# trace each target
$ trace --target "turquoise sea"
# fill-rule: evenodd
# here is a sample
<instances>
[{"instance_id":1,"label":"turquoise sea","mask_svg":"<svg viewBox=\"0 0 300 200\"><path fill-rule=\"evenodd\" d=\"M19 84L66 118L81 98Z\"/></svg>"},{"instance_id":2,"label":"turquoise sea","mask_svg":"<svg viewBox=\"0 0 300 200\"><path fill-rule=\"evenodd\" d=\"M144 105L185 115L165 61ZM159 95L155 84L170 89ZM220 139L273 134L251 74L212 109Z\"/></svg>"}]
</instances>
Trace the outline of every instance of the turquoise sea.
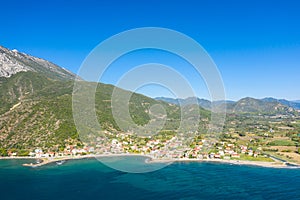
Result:
<instances>
[{"instance_id":1,"label":"turquoise sea","mask_svg":"<svg viewBox=\"0 0 300 200\"><path fill-rule=\"evenodd\" d=\"M27 199L102 199L120 199L124 200L143 199L167 199L165 200L184 199L190 200L197 199L289 199L300 199L300 169L280 169L212 163L198 163L194 162L174 163L160 170L148 173L138 174L133 174L117 171L107 167L94 159L85 159L83 160L70 160L61 165L52 164L36 168L23 167L21 163L28 163L28 160L0 160L0 200Z\"/></svg>"}]
</instances>

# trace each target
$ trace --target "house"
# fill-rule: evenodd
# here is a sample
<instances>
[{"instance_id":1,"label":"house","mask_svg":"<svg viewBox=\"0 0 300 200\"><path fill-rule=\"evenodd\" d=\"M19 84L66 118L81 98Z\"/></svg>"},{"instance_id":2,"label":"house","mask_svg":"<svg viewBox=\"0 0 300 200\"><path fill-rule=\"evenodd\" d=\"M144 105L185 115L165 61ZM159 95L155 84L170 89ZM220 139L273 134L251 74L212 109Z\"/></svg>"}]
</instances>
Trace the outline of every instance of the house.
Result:
<instances>
[{"instance_id":1,"label":"house","mask_svg":"<svg viewBox=\"0 0 300 200\"><path fill-rule=\"evenodd\" d=\"M199 146L197 146L193 149L196 151L200 151L201 149L201 147Z\"/></svg>"},{"instance_id":2,"label":"house","mask_svg":"<svg viewBox=\"0 0 300 200\"><path fill-rule=\"evenodd\" d=\"M210 155L209 153L209 158L212 159L215 157L215 153L211 153Z\"/></svg>"},{"instance_id":3,"label":"house","mask_svg":"<svg viewBox=\"0 0 300 200\"><path fill-rule=\"evenodd\" d=\"M248 149L247 146L242 145L240 146L241 150L247 150Z\"/></svg>"},{"instance_id":4,"label":"house","mask_svg":"<svg viewBox=\"0 0 300 200\"><path fill-rule=\"evenodd\" d=\"M225 152L223 151L219 151L220 156L224 156L225 154Z\"/></svg>"},{"instance_id":5,"label":"house","mask_svg":"<svg viewBox=\"0 0 300 200\"><path fill-rule=\"evenodd\" d=\"M47 153L43 154L41 154L41 158L42 157L46 158L49 157L49 154Z\"/></svg>"},{"instance_id":6,"label":"house","mask_svg":"<svg viewBox=\"0 0 300 200\"><path fill-rule=\"evenodd\" d=\"M216 154L215 153L214 158L219 159L221 159L221 155L220 154Z\"/></svg>"},{"instance_id":7,"label":"house","mask_svg":"<svg viewBox=\"0 0 300 200\"><path fill-rule=\"evenodd\" d=\"M54 157L55 156L55 152L50 152L48 153L49 157Z\"/></svg>"},{"instance_id":8,"label":"house","mask_svg":"<svg viewBox=\"0 0 300 200\"><path fill-rule=\"evenodd\" d=\"M14 153L10 150L7 151L8 155L8 156L12 156L12 153Z\"/></svg>"},{"instance_id":9,"label":"house","mask_svg":"<svg viewBox=\"0 0 300 200\"><path fill-rule=\"evenodd\" d=\"M248 153L249 156L253 156L253 151L251 150L249 150Z\"/></svg>"},{"instance_id":10,"label":"house","mask_svg":"<svg viewBox=\"0 0 300 200\"><path fill-rule=\"evenodd\" d=\"M73 155L76 155L78 153L77 149L72 149L72 151L71 151Z\"/></svg>"},{"instance_id":11,"label":"house","mask_svg":"<svg viewBox=\"0 0 300 200\"><path fill-rule=\"evenodd\" d=\"M95 151L94 147L90 147L89 149L88 147L88 152L91 153L93 153Z\"/></svg>"},{"instance_id":12,"label":"house","mask_svg":"<svg viewBox=\"0 0 300 200\"><path fill-rule=\"evenodd\" d=\"M113 139L111 143L113 145L117 145L118 144L118 140L114 139Z\"/></svg>"},{"instance_id":13,"label":"house","mask_svg":"<svg viewBox=\"0 0 300 200\"><path fill-rule=\"evenodd\" d=\"M235 151L232 155L231 153L231 157L234 158L240 158L240 155L237 153Z\"/></svg>"},{"instance_id":14,"label":"house","mask_svg":"<svg viewBox=\"0 0 300 200\"><path fill-rule=\"evenodd\" d=\"M229 149L226 148L224 151L226 154L233 154L235 152L233 150Z\"/></svg>"},{"instance_id":15,"label":"house","mask_svg":"<svg viewBox=\"0 0 300 200\"><path fill-rule=\"evenodd\" d=\"M35 153L38 154L42 153L44 152L40 149L35 149Z\"/></svg>"},{"instance_id":16,"label":"house","mask_svg":"<svg viewBox=\"0 0 300 200\"><path fill-rule=\"evenodd\" d=\"M136 145L134 145L130 147L132 150L137 150L138 149Z\"/></svg>"},{"instance_id":17,"label":"house","mask_svg":"<svg viewBox=\"0 0 300 200\"><path fill-rule=\"evenodd\" d=\"M35 157L37 155L33 152L30 152L29 155L31 157Z\"/></svg>"}]
</instances>

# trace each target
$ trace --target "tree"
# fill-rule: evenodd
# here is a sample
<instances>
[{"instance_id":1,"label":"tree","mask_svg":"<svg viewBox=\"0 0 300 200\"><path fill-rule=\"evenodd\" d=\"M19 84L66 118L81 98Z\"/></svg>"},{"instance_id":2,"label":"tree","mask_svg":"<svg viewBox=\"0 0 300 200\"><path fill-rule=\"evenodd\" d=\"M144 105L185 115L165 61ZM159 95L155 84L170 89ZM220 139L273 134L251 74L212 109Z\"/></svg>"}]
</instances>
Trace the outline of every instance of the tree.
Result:
<instances>
[{"instance_id":1,"label":"tree","mask_svg":"<svg viewBox=\"0 0 300 200\"><path fill-rule=\"evenodd\" d=\"M247 135L244 133L239 133L240 138L241 137L245 137Z\"/></svg>"},{"instance_id":2,"label":"tree","mask_svg":"<svg viewBox=\"0 0 300 200\"><path fill-rule=\"evenodd\" d=\"M0 148L0 156L8 156L7 150L3 148Z\"/></svg>"}]
</instances>

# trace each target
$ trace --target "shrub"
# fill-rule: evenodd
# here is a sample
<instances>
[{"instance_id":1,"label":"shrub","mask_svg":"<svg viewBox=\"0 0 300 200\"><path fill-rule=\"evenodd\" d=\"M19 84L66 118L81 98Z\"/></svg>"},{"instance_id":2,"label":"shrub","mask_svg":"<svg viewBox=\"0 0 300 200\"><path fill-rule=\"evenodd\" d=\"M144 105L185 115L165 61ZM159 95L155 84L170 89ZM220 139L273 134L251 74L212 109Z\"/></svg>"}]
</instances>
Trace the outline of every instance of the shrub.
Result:
<instances>
[{"instance_id":1,"label":"shrub","mask_svg":"<svg viewBox=\"0 0 300 200\"><path fill-rule=\"evenodd\" d=\"M17 154L19 156L29 156L29 151L27 150L19 150Z\"/></svg>"},{"instance_id":2,"label":"shrub","mask_svg":"<svg viewBox=\"0 0 300 200\"><path fill-rule=\"evenodd\" d=\"M274 140L276 141L273 141L267 144L270 146L293 146L296 144L292 141L288 140Z\"/></svg>"}]
</instances>

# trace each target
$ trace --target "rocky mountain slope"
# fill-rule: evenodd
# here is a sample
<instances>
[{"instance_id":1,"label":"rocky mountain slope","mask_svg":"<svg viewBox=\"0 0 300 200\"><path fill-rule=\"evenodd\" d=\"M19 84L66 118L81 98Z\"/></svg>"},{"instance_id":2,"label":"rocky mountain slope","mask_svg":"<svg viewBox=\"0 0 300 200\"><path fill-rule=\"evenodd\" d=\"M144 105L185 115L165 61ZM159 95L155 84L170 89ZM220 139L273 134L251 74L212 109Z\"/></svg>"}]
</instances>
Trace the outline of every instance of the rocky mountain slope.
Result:
<instances>
[{"instance_id":1,"label":"rocky mountain slope","mask_svg":"<svg viewBox=\"0 0 300 200\"><path fill-rule=\"evenodd\" d=\"M1 46L0 47L0 77L5 77L7 78L19 72L24 72L31 71L41 73L50 78L57 79L72 79L76 76L75 75L67 70L60 67L50 62L40 58L34 57L30 55L23 53L19 52L16 50L10 50Z\"/></svg>"}]
</instances>

